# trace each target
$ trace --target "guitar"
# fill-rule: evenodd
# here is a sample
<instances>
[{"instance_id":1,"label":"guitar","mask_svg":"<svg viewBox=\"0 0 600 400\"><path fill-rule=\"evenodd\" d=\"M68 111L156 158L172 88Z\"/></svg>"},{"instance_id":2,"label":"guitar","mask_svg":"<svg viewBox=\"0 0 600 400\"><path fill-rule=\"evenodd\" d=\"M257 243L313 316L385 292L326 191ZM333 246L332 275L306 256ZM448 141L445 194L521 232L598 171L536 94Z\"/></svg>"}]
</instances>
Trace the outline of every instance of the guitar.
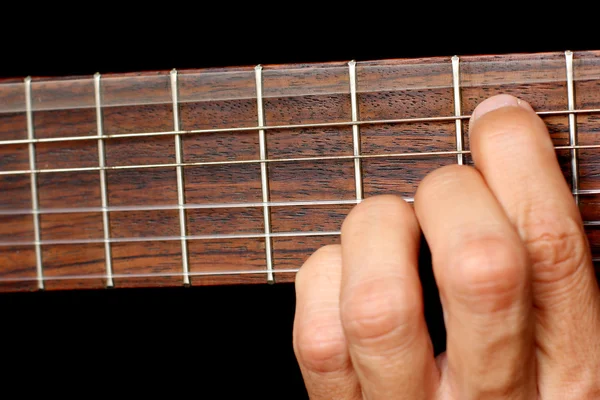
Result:
<instances>
[{"instance_id":1,"label":"guitar","mask_svg":"<svg viewBox=\"0 0 600 400\"><path fill-rule=\"evenodd\" d=\"M466 121L476 104L494 93L515 93L531 103L549 127L561 166L583 216L594 257L600 257L600 191L597 162L600 97L600 53L591 52L481 56L234 68L125 74L61 79L26 79L0 83L0 185L3 189L0 200L0 290L24 290L290 282L305 259L320 246L339 241L340 224L353 205L370 196L394 192L410 202L420 180L430 171L451 163L471 165Z\"/></svg>"},{"instance_id":2,"label":"guitar","mask_svg":"<svg viewBox=\"0 0 600 400\"><path fill-rule=\"evenodd\" d=\"M513 93L531 102L550 128L559 159L584 216L592 247L597 257L597 173L594 160L597 149L598 69L597 52L574 52L572 61L563 53L485 57L444 58L348 64L338 63L296 67L270 66L203 72L182 71L140 75L87 77L69 85L59 80L11 81L12 98L23 98L22 104L3 114L2 130L3 168L3 196L3 290L40 290L145 286L180 286L209 284L289 282L302 261L317 247L338 240L339 225L350 208L364 197L394 191L409 200L419 180L430 170L446 163L470 163L466 119L479 100L499 91ZM55 105L74 101L87 107L61 110L44 96L54 96ZM213 79L202 92L202 79Z\"/></svg>"}]
</instances>

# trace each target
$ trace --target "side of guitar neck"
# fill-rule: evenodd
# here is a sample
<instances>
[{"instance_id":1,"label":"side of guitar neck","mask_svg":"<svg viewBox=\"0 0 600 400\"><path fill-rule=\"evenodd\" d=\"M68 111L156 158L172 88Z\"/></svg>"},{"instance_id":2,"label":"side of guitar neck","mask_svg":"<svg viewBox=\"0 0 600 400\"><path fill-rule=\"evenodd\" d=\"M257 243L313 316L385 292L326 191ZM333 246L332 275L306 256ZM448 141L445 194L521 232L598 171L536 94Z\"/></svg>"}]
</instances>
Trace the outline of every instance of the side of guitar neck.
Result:
<instances>
[{"instance_id":1,"label":"side of guitar neck","mask_svg":"<svg viewBox=\"0 0 600 400\"><path fill-rule=\"evenodd\" d=\"M509 93L528 101L547 124L561 168L579 206L594 258L600 258L600 51L456 57L319 64L286 65L100 75L83 77L9 79L0 83L0 291L276 283L291 282L304 261L321 246L340 242L340 225L350 210L365 198L381 194L395 194L410 202L421 179L436 168L451 164L473 165L469 150L468 119L476 104L494 94Z\"/></svg>"}]
</instances>

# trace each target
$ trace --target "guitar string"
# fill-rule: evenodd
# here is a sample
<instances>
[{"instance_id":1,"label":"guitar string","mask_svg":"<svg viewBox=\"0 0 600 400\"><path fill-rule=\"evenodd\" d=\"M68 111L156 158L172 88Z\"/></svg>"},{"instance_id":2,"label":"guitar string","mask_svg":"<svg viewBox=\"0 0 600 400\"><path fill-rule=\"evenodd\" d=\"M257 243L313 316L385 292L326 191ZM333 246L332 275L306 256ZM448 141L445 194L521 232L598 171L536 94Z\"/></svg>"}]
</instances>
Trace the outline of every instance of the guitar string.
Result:
<instances>
[{"instance_id":1,"label":"guitar string","mask_svg":"<svg viewBox=\"0 0 600 400\"><path fill-rule=\"evenodd\" d=\"M0 247L20 247L38 245L44 246L59 245L93 244L114 243L158 242L173 241L221 240L252 239L289 238L328 236L338 236L342 233L339 230L335 231L303 231L275 232L265 233L256 228L256 233L220 233L199 235L153 236L121 237L113 237L106 239L102 238L72 239L43 239L39 241L0 241ZM584 222L584 226L600 227L600 221L590 221Z\"/></svg>"},{"instance_id":2,"label":"guitar string","mask_svg":"<svg viewBox=\"0 0 600 400\"><path fill-rule=\"evenodd\" d=\"M186 274L191 277L211 277L245 275L268 275L269 271L265 269L249 269L247 270L232 270L194 271L190 271ZM161 272L159 273L117 273L110 275L114 279L164 278L175 277L180 278L184 276L183 272ZM107 274L96 274L82 275L73 274L69 275L44 276L43 281L68 280L82 280L107 279ZM22 276L24 277L0 277L0 283L18 283L32 281L38 281L37 277ZM298 272L300 268L293 268L291 269L273 269L270 273L277 274L294 274Z\"/></svg>"},{"instance_id":3,"label":"guitar string","mask_svg":"<svg viewBox=\"0 0 600 400\"><path fill-rule=\"evenodd\" d=\"M390 120L345 122L296 125L266 126L205 130L161 132L120 134L103 136L51 138L5 141L0 141L0 145L52 142L60 142L78 140L98 139L102 140L114 138L172 135L221 132L247 131L277 129L287 129L334 126L354 126L372 124L385 124L436 121L458 121L471 117L458 115L450 117L417 118ZM198 165L210 165L266 162L339 160L347 159L395 157L406 157L468 154L470 151L451 151L447 152L432 152L342 156L311 157L262 160L239 160L214 162L163 164L82 168L72 168L39 170L33 169L21 171L0 171L0 175L31 174L37 173L56 172L96 171L107 169L134 169L168 167L178 167ZM339 235L339 232L285 232L279 233L249 235L202 235L192 236L158 237L154 240L191 240L244 237L242 238L259 237L265 238L272 237ZM572 115L582 113L598 113L600 109L574 110L570 106L570 110L539 112L538 115ZM84 241L37 241L25 244L64 244L105 243L105 239L92 239ZM554 147L558 150L588 149L600 147L600 145L578 145ZM149 238L111 238L110 242L147 241ZM213 272L202 272L198 275L231 274L247 273L238 271ZM89 275L82 276L72 275L72 279L93 278ZM600 221L589 221L586 225L600 225ZM156 274L139 274L140 277L151 276L157 276ZM584 191L577 190L575 195L583 194ZM131 277L134 275L126 274L118 277ZM61 276L56 279L70 279L69 277ZM269 271L259 270L255 273L265 273ZM181 276L182 272L178 274L168 274L172 276ZM590 195L596 191L587 191ZM106 278L105 274L97 276ZM165 273L158 276L167 276ZM40 278L31 278L35 281ZM106 206L102 210L106 212ZM49 276L49 280L54 278Z\"/></svg>"},{"instance_id":4,"label":"guitar string","mask_svg":"<svg viewBox=\"0 0 600 400\"><path fill-rule=\"evenodd\" d=\"M227 270L195 271L191 270L186 275L199 278L206 277L225 277L248 275L268 275L269 271L265 269L249 269L247 270ZM118 280L125 279L166 278L179 278L183 277L183 272L161 272L159 273L112 273L111 278ZM70 274L64 275L45 275L42 280L47 281L80 280L105 280L109 277L105 274L88 274L84 275ZM0 277L0 284L20 283L38 281L38 277L25 276L20 277ZM275 275L286 274L296 274L301 268L280 269L276 268L269 272ZM591 259L594 264L600 263L600 257Z\"/></svg>"},{"instance_id":5,"label":"guitar string","mask_svg":"<svg viewBox=\"0 0 600 400\"><path fill-rule=\"evenodd\" d=\"M97 135L55 137L24 139L0 140L0 146L11 145L27 144L32 142L37 143L49 143L73 141L77 141L96 140L100 139L107 140L112 139L183 135L237 132L253 132L261 130L282 130L316 128L341 127L348 127L366 125L401 124L405 124L425 122L453 122L457 120L468 120L472 115L464 115L460 116L418 117L391 119L368 120L313 123L256 126L242 127L215 128L188 130L180 130L153 132L144 132ZM600 113L600 108L593 108L591 109L557 110L551 111L542 111L536 112L540 116L556 116L574 114L593 114Z\"/></svg>"},{"instance_id":6,"label":"guitar string","mask_svg":"<svg viewBox=\"0 0 600 400\"><path fill-rule=\"evenodd\" d=\"M252 160L241 160L206 162L188 163L153 164L134 166L110 166L88 167L65 169L43 169L15 171L1 171L0 175L13 175L37 173L72 172L79 172L109 170L134 169L187 166L201 166L247 164L265 162L269 163L284 162L308 162L334 160L370 159L391 158L401 158L447 156L459 154L471 154L468 150L459 151L450 150L448 151L426 152L413 152L382 154L369 154L334 156L305 157L278 159ZM40 208L36 213L43 214L95 212L110 211L137 211L166 210L180 208L176 205L165 204L163 205L147 205L96 207L86 207ZM313 200L306 202L299 201L279 202L219 203L193 204L186 204L181 207L190 209L197 208L229 208L270 206L274 207L287 206L342 204L347 200L328 201ZM21 209L0 209L0 215L16 215L30 214L34 212L29 208ZM600 148L600 145L569 145L565 146L555 146L555 150L588 149ZM573 195L593 195L600 194L600 189L590 190L582 190L573 191ZM406 201L412 201L408 197ZM356 201L348 200L351 203Z\"/></svg>"},{"instance_id":7,"label":"guitar string","mask_svg":"<svg viewBox=\"0 0 600 400\"><path fill-rule=\"evenodd\" d=\"M113 212L140 211L145 211L176 210L180 208L187 209L233 209L238 208L277 207L315 206L357 204L360 200L352 199L341 199L339 200L310 200L255 202L229 203L187 203L181 206L175 204L133 205L98 207L73 207L39 208L35 213L37 214L67 214L90 213L99 213L104 211ZM0 209L0 216L30 215L34 213L30 208L25 208L21 209ZM600 189L579 189L577 193L572 193L573 195L577 194L581 196L592 196L600 194ZM405 201L412 203L414 198L408 197L402 197ZM594 223L598 221L586 221Z\"/></svg>"},{"instance_id":8,"label":"guitar string","mask_svg":"<svg viewBox=\"0 0 600 400\"><path fill-rule=\"evenodd\" d=\"M246 164L275 163L309 162L322 161L349 160L359 159L404 158L412 158L461 155L471 154L470 150L448 150L446 151L413 152L378 154L366 154L327 156L298 157L286 158L235 160L212 161L190 162L150 164L86 167L60 168L13 170L0 171L0 176L38 174L80 172L120 170L130 170L203 166L235 165ZM556 151L579 149L595 149L600 148L600 144L593 145L563 145L554 147Z\"/></svg>"}]
</instances>

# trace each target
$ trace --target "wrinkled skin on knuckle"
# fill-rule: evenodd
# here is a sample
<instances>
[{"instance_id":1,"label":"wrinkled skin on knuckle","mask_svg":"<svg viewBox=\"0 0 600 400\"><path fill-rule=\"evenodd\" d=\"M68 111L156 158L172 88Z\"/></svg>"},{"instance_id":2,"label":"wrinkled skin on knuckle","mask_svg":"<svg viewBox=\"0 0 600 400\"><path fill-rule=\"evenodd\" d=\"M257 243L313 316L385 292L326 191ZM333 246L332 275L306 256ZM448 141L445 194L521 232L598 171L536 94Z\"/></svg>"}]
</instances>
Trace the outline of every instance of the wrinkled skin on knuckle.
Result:
<instances>
[{"instance_id":1,"label":"wrinkled skin on knuckle","mask_svg":"<svg viewBox=\"0 0 600 400\"><path fill-rule=\"evenodd\" d=\"M347 336L353 338L357 341L366 345L380 343L391 338L402 338L403 343L407 344L414 339L417 331L416 327L422 312L422 301L420 293L409 293L409 291L402 292L398 286L391 284L389 280L373 280L369 282L363 282L352 290L352 295L342 300L341 309L342 323ZM394 341L394 345L400 345L399 341Z\"/></svg>"},{"instance_id":2,"label":"wrinkled skin on knuckle","mask_svg":"<svg viewBox=\"0 0 600 400\"><path fill-rule=\"evenodd\" d=\"M490 236L466 241L456 248L451 256L448 268L445 268L445 278L448 284L446 291L451 290L455 298L474 312L484 314L509 309L527 288L529 275L526 257L522 248L510 240L502 237Z\"/></svg>"},{"instance_id":3,"label":"wrinkled skin on knuckle","mask_svg":"<svg viewBox=\"0 0 600 400\"><path fill-rule=\"evenodd\" d=\"M528 250L531 262L535 271L535 280L539 283L552 286L561 285L573 279L577 279L580 272L588 260L589 254L589 247L580 221L574 219L567 216L557 216L550 213L544 216L530 215L523 224L524 242Z\"/></svg>"},{"instance_id":4,"label":"wrinkled skin on knuckle","mask_svg":"<svg viewBox=\"0 0 600 400\"><path fill-rule=\"evenodd\" d=\"M522 399L523 387L527 385L526 378L527 375L523 374L523 359L518 359L512 364L510 368L495 368L491 364L487 364L487 368L483 369L469 371L469 376L458 378L462 383L454 382L452 389L453 396L448 398L457 400L466 399ZM495 372L493 378L490 378L489 372L493 368ZM480 366L485 367L487 363L481 363ZM537 400L533 397L526 400ZM472 383L476 381L475 385Z\"/></svg>"},{"instance_id":5,"label":"wrinkled skin on knuckle","mask_svg":"<svg viewBox=\"0 0 600 400\"><path fill-rule=\"evenodd\" d=\"M331 306L314 297L316 293L309 290L310 285L315 278L327 278L334 280L331 274L336 274L336 270L341 264L341 245L328 245L322 247L312 254L297 274L295 282L297 293L304 303L297 303L302 305L303 311L295 315L293 331L293 346L296 357L303 366L314 372L329 372L341 369L347 364L347 347L339 319L339 313L331 313Z\"/></svg>"},{"instance_id":6,"label":"wrinkled skin on knuckle","mask_svg":"<svg viewBox=\"0 0 600 400\"><path fill-rule=\"evenodd\" d=\"M311 371L323 373L338 371L346 368L349 363L347 345L343 333L336 325L337 323L326 318L322 319L315 317L308 320L299 322L295 327L294 344L294 350L296 357L303 366Z\"/></svg>"}]
</instances>

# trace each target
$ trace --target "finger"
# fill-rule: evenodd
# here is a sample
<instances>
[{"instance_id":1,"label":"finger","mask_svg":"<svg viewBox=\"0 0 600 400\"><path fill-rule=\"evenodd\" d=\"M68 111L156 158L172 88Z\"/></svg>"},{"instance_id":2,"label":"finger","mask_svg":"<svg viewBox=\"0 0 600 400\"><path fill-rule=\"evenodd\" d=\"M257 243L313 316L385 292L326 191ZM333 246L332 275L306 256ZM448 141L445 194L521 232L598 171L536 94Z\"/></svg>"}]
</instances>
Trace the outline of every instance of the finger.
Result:
<instances>
[{"instance_id":1,"label":"finger","mask_svg":"<svg viewBox=\"0 0 600 400\"><path fill-rule=\"evenodd\" d=\"M563 392L572 380L597 384L597 377L590 374L581 377L577 371L593 368L596 372L600 366L600 304L600 296L595 279L591 258L577 206L561 172L552 143L545 125L528 104L509 95L501 95L489 99L480 104L473 113L470 129L471 149L475 164L514 225L526 246L532 265L532 287L537 320L536 339L540 349L540 377L545 380L543 387L550 387Z\"/></svg>"},{"instance_id":2,"label":"finger","mask_svg":"<svg viewBox=\"0 0 600 400\"><path fill-rule=\"evenodd\" d=\"M536 391L530 275L525 248L515 230L478 172L471 167L451 166L439 169L427 176L420 185L415 196L415 208L418 219L431 250L434 271L444 309L447 333L447 369L452 382L449 388L457 399L493 398L530 400L536 398Z\"/></svg>"},{"instance_id":3,"label":"finger","mask_svg":"<svg viewBox=\"0 0 600 400\"><path fill-rule=\"evenodd\" d=\"M423 314L422 291L418 275L418 254L420 235L419 227L411 207L397 196L378 196L366 200L354 208L344 222L342 229L343 272L340 299L342 324L347 338L353 365L359 378L365 397L370 400L389 399L408 399L415 400L428 399L437 387L439 374L435 365L432 348Z\"/></svg>"},{"instance_id":4,"label":"finger","mask_svg":"<svg viewBox=\"0 0 600 400\"><path fill-rule=\"evenodd\" d=\"M361 395L358 379L352 368L345 338L340 321L339 300L342 262L340 245L322 247L309 258L298 273L295 281L297 298L293 334L294 350L311 400L328 400L332 399L349 400L360 400Z\"/></svg>"}]
</instances>

